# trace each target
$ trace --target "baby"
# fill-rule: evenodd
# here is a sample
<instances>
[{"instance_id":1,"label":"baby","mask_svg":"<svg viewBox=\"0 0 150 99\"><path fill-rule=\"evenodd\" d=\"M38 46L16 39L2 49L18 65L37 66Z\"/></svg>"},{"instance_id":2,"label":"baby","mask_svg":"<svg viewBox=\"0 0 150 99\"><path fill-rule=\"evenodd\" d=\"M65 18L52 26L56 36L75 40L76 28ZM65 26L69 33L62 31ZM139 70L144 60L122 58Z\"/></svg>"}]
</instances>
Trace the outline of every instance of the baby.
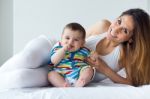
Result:
<instances>
[{"instance_id":1,"label":"baby","mask_svg":"<svg viewBox=\"0 0 150 99\"><path fill-rule=\"evenodd\" d=\"M88 57L90 53L90 50L85 47L84 48L85 39L86 35L85 30L80 24L76 23L70 23L66 25L63 31L60 42L56 43L51 51L50 56L51 62L49 63L54 65L50 66L51 68L48 74L48 79L50 83L54 86L59 87L69 87L73 86L78 87L82 87L89 83L92 79L94 75L94 69L90 66L84 61L86 57Z\"/></svg>"}]
</instances>

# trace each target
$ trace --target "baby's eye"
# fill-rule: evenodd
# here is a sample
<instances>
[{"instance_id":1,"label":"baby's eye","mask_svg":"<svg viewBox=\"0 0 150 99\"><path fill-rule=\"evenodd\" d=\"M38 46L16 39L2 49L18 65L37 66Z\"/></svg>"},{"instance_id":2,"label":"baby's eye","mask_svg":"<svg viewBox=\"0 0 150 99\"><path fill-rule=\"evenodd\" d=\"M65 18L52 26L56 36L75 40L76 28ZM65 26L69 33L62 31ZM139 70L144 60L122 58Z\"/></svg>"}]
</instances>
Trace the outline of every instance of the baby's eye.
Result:
<instances>
[{"instance_id":1,"label":"baby's eye","mask_svg":"<svg viewBox=\"0 0 150 99\"><path fill-rule=\"evenodd\" d=\"M80 41L77 39L75 39L75 41Z\"/></svg>"},{"instance_id":2,"label":"baby's eye","mask_svg":"<svg viewBox=\"0 0 150 99\"><path fill-rule=\"evenodd\" d=\"M65 38L68 40L71 38L67 37Z\"/></svg>"}]
</instances>

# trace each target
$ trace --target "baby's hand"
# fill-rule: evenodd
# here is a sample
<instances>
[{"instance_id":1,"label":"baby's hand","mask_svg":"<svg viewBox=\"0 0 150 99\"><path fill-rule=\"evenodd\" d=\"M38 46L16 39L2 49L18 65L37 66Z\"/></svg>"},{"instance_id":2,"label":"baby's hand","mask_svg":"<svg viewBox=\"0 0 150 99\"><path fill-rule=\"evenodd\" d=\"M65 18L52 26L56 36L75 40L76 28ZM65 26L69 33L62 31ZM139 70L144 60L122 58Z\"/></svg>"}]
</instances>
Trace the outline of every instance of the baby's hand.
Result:
<instances>
[{"instance_id":1,"label":"baby's hand","mask_svg":"<svg viewBox=\"0 0 150 99\"><path fill-rule=\"evenodd\" d=\"M96 59L100 58L99 57L98 53L96 51L92 51L89 57L90 57L91 60L96 61Z\"/></svg>"},{"instance_id":2,"label":"baby's hand","mask_svg":"<svg viewBox=\"0 0 150 99\"><path fill-rule=\"evenodd\" d=\"M64 51L69 51L70 49L70 45L67 44L63 46Z\"/></svg>"}]
</instances>

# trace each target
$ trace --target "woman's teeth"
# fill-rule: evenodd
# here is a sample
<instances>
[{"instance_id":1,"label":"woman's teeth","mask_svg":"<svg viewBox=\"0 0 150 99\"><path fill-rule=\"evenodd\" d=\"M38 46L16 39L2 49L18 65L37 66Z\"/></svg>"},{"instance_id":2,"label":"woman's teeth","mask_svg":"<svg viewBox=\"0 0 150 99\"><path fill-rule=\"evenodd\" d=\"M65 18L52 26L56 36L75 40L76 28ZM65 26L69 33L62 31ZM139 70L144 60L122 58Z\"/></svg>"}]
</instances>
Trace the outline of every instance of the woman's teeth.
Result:
<instances>
[{"instance_id":1,"label":"woman's teeth","mask_svg":"<svg viewBox=\"0 0 150 99\"><path fill-rule=\"evenodd\" d=\"M110 33L113 38L115 38L117 37L113 34L111 33L113 32Z\"/></svg>"}]
</instances>

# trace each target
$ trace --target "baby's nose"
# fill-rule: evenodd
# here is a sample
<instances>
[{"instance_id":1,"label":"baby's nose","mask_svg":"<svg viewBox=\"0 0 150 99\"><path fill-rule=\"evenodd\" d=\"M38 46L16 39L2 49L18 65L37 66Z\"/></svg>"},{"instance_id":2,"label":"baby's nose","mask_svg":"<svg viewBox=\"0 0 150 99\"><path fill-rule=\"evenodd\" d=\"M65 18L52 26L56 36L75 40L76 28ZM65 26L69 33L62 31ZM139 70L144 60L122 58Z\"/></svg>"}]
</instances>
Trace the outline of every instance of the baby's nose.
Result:
<instances>
[{"instance_id":1,"label":"baby's nose","mask_svg":"<svg viewBox=\"0 0 150 99\"><path fill-rule=\"evenodd\" d=\"M67 43L72 44L73 42L73 40L69 40L69 42Z\"/></svg>"}]
</instances>

